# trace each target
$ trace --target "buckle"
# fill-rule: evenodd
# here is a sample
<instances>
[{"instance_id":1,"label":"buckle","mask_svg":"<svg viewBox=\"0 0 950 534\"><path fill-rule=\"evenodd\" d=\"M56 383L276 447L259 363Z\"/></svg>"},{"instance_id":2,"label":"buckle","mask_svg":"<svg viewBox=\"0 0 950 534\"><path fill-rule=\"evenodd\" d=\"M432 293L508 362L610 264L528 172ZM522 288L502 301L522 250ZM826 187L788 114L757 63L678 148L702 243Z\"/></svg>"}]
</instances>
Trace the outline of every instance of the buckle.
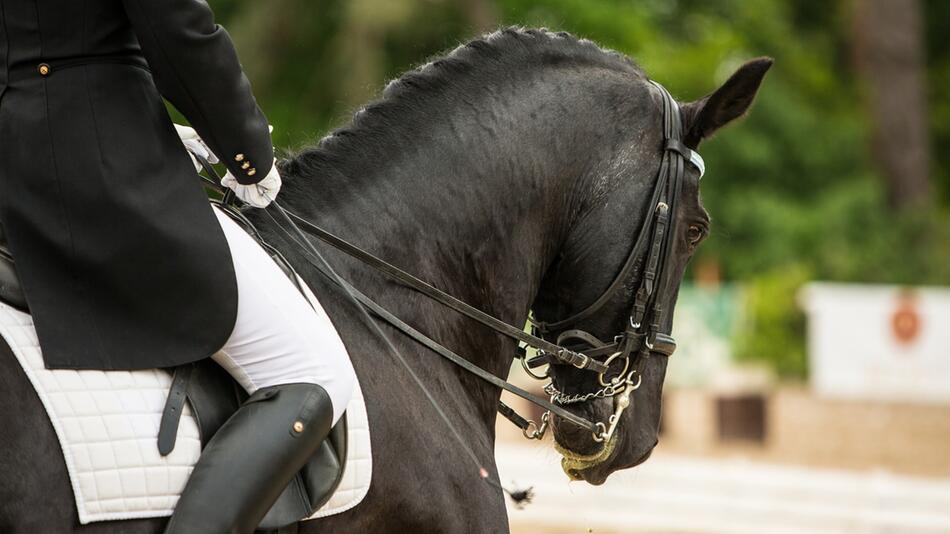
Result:
<instances>
[{"instance_id":1,"label":"buckle","mask_svg":"<svg viewBox=\"0 0 950 534\"><path fill-rule=\"evenodd\" d=\"M586 369L590 361L590 357L582 353L571 353L576 356L580 357L580 363L577 363L577 358L572 357L571 361L571 365L579 369Z\"/></svg>"}]
</instances>

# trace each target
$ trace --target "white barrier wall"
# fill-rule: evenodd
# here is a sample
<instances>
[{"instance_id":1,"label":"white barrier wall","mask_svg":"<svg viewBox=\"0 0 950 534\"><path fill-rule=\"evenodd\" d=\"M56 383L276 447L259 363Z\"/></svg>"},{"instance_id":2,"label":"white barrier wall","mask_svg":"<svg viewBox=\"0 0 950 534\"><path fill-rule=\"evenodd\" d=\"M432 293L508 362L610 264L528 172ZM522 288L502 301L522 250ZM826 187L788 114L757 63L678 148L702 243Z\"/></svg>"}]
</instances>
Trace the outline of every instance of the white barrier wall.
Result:
<instances>
[{"instance_id":1,"label":"white barrier wall","mask_svg":"<svg viewBox=\"0 0 950 534\"><path fill-rule=\"evenodd\" d=\"M805 286L799 296L808 317L808 346L810 382L816 393L828 397L950 403L950 288L908 288L895 286L813 283Z\"/></svg>"}]
</instances>

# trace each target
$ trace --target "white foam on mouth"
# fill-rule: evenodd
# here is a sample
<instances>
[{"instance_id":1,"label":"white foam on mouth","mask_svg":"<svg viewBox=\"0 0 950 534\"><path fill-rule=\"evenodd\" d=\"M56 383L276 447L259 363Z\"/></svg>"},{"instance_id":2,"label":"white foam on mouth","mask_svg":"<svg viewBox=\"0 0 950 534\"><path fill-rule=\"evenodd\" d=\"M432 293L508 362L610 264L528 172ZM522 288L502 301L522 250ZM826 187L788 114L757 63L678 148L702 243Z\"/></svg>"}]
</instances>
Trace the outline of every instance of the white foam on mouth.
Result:
<instances>
[{"instance_id":1,"label":"white foam on mouth","mask_svg":"<svg viewBox=\"0 0 950 534\"><path fill-rule=\"evenodd\" d=\"M590 455L582 455L564 447L555 440L555 450L563 456L561 463L562 470L573 480L579 480L571 474L571 471L582 471L596 466L607 460L613 453L618 440L618 435L614 434L604 446L597 452Z\"/></svg>"}]
</instances>

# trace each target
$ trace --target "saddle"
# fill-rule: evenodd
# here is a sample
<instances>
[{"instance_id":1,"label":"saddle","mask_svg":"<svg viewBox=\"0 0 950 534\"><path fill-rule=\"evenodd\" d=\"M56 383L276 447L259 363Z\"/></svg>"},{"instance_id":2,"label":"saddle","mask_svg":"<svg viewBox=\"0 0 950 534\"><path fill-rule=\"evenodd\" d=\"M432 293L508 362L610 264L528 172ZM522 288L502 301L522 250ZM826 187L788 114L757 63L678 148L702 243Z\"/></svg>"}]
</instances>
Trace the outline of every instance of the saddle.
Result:
<instances>
[{"instance_id":1,"label":"saddle","mask_svg":"<svg viewBox=\"0 0 950 534\"><path fill-rule=\"evenodd\" d=\"M26 299L16 273L13 258L8 248L2 224L0 224L0 300L14 307L21 311L27 312L28 310Z\"/></svg>"},{"instance_id":2,"label":"saddle","mask_svg":"<svg viewBox=\"0 0 950 534\"><path fill-rule=\"evenodd\" d=\"M173 450L184 403L188 402L197 423L203 447L248 396L236 381L209 358L168 370L174 375L159 430L157 447L162 455L166 455ZM290 483L266 515L258 529L266 531L275 530L282 534L296 531L297 522L310 516L330 499L341 482L347 455L347 438L346 415L344 414L315 454ZM2 225L0 225L0 301L29 314L28 304L16 273L14 258L8 248ZM253 225L235 208L221 205L225 212L240 225L261 245L301 291L297 275L285 258L275 249L263 241Z\"/></svg>"}]
</instances>

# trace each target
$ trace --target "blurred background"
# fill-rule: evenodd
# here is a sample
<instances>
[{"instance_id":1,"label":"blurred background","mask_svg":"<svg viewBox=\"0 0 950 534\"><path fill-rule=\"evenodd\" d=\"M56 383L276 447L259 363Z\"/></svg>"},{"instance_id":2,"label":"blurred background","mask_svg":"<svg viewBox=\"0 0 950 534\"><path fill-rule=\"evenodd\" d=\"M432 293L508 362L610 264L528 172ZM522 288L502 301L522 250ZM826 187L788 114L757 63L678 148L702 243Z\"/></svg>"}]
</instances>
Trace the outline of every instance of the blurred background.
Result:
<instances>
[{"instance_id":1,"label":"blurred background","mask_svg":"<svg viewBox=\"0 0 950 534\"><path fill-rule=\"evenodd\" d=\"M744 60L765 54L776 59L749 117L701 146L709 169L701 192L714 221L712 235L694 258L678 304L675 331L681 347L669 364L661 444L653 458L637 470L617 474L599 489L568 483L549 444L527 444L500 425L498 455L504 481L535 488L535 503L509 511L514 532L950 532L950 249L950 2L937 0L351 0L213 0L218 18L231 32L263 108L276 127L274 144L288 151L314 142L377 94L386 81L473 36L510 24L569 31L631 56L681 100L693 100L716 88Z\"/></svg>"}]
</instances>

